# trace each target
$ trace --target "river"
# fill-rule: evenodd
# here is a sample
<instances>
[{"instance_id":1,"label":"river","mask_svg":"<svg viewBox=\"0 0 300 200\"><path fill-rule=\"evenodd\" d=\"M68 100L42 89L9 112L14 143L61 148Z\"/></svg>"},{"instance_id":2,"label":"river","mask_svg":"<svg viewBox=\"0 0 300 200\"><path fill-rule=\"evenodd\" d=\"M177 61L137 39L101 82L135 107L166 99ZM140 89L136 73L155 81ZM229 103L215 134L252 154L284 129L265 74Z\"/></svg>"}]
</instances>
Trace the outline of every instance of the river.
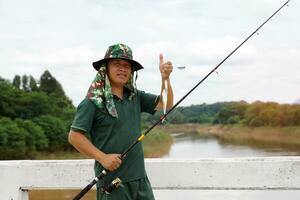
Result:
<instances>
[{"instance_id":1,"label":"river","mask_svg":"<svg viewBox=\"0 0 300 200\"><path fill-rule=\"evenodd\" d=\"M225 144L219 143L217 139L211 138L201 138L194 134L179 134L173 134L174 142L168 155L164 156L165 159L172 158L196 159L197 158L213 158L236 157L249 157L272 156L299 156L300 154L296 152L289 152L279 148L256 148L244 146ZM293 200L300 200L300 191L263 191L229 190L185 190L173 191L169 190L159 191L154 191L157 200L182 199L197 200L267 200L265 199L280 200L286 199Z\"/></svg>"},{"instance_id":2,"label":"river","mask_svg":"<svg viewBox=\"0 0 300 200\"><path fill-rule=\"evenodd\" d=\"M299 152L290 152L278 147L264 147L257 148L246 146L238 145L224 144L220 143L217 139L213 138L206 138L200 137L196 134L188 134L178 133L173 135L174 143L171 148L168 155L167 155L162 158L189 158L193 159L197 158L218 157L224 158L225 157L249 157L272 156L299 156L300 154Z\"/></svg>"}]
</instances>

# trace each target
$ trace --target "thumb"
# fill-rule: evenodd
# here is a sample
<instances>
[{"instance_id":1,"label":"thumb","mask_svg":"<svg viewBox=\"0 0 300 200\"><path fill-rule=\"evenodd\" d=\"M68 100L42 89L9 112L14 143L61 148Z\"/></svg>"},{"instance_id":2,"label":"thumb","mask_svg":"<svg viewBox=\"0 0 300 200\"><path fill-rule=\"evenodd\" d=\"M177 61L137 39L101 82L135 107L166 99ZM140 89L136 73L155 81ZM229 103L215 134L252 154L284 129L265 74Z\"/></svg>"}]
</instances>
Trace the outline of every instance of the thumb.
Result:
<instances>
[{"instance_id":1,"label":"thumb","mask_svg":"<svg viewBox=\"0 0 300 200\"><path fill-rule=\"evenodd\" d=\"M164 61L163 54L161 52L159 55L159 63L160 65L164 63Z\"/></svg>"}]
</instances>

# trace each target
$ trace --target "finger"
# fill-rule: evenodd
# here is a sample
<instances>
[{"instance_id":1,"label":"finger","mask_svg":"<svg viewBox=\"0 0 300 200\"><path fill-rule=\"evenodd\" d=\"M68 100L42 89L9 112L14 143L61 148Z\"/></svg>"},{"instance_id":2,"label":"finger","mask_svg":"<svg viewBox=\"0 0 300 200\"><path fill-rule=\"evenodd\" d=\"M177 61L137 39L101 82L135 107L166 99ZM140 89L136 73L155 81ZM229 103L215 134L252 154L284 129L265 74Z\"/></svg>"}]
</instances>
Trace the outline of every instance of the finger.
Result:
<instances>
[{"instance_id":1,"label":"finger","mask_svg":"<svg viewBox=\"0 0 300 200\"><path fill-rule=\"evenodd\" d=\"M172 65L172 62L171 61L167 61L166 64L168 65Z\"/></svg>"},{"instance_id":2,"label":"finger","mask_svg":"<svg viewBox=\"0 0 300 200\"><path fill-rule=\"evenodd\" d=\"M123 162L119 159L117 161L118 166L119 165Z\"/></svg>"},{"instance_id":3,"label":"finger","mask_svg":"<svg viewBox=\"0 0 300 200\"><path fill-rule=\"evenodd\" d=\"M160 52L159 59L159 63L160 65L164 63L163 53L162 55Z\"/></svg>"},{"instance_id":4,"label":"finger","mask_svg":"<svg viewBox=\"0 0 300 200\"><path fill-rule=\"evenodd\" d=\"M170 73L174 70L170 69L165 70L165 73Z\"/></svg>"},{"instance_id":5,"label":"finger","mask_svg":"<svg viewBox=\"0 0 300 200\"><path fill-rule=\"evenodd\" d=\"M117 157L120 164L122 161L122 159L120 153Z\"/></svg>"},{"instance_id":6,"label":"finger","mask_svg":"<svg viewBox=\"0 0 300 200\"><path fill-rule=\"evenodd\" d=\"M173 70L173 67L171 66L166 66L165 65L164 70L168 71Z\"/></svg>"}]
</instances>

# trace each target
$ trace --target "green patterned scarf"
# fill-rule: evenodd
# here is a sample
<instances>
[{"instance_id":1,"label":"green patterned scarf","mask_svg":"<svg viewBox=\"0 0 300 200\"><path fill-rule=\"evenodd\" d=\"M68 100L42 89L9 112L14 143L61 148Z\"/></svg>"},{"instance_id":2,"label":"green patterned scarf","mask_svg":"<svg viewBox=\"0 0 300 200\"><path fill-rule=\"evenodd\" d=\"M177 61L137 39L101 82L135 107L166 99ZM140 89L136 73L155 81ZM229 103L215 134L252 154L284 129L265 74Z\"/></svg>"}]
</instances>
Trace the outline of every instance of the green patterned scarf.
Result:
<instances>
[{"instance_id":1,"label":"green patterned scarf","mask_svg":"<svg viewBox=\"0 0 300 200\"><path fill-rule=\"evenodd\" d=\"M102 111L104 112L108 112L112 117L118 117L117 111L113 100L113 96L111 87L109 79L107 75L107 73L106 64L102 64L98 71L98 72L91 85L86 96ZM125 87L130 90L131 93L128 100L132 100L134 96L137 92L136 87L134 87L133 77L131 75L131 77L127 83L126 83Z\"/></svg>"}]
</instances>

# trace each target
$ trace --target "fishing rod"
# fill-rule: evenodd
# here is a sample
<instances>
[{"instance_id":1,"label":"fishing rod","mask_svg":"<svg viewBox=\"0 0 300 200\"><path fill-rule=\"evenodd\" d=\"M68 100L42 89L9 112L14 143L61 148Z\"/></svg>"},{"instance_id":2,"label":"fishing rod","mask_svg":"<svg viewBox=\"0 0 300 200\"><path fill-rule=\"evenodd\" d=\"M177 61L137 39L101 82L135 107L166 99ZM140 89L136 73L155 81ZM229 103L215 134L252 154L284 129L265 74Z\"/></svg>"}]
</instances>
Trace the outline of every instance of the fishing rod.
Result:
<instances>
[{"instance_id":1,"label":"fishing rod","mask_svg":"<svg viewBox=\"0 0 300 200\"><path fill-rule=\"evenodd\" d=\"M174 105L167 112L161 116L159 120L155 123L147 130L138 137L135 142L134 142L120 155L120 159L123 159L130 151L132 149L140 142L141 142L148 133L155 127L163 121L164 121L167 116L170 113L189 95L205 80L214 72L232 55L247 41L262 27L274 16L285 6L289 3L290 0L288 0L279 8L268 18L253 32L243 41L217 65L201 80L189 91ZM93 181L89 184L77 194L77 196L72 200L78 200L88 192L97 182L105 177L105 176L110 172L105 169L103 169L101 173L93 179ZM119 178L115 178L110 185L101 188L102 192L110 193L114 190L121 185L121 181Z\"/></svg>"}]
</instances>

